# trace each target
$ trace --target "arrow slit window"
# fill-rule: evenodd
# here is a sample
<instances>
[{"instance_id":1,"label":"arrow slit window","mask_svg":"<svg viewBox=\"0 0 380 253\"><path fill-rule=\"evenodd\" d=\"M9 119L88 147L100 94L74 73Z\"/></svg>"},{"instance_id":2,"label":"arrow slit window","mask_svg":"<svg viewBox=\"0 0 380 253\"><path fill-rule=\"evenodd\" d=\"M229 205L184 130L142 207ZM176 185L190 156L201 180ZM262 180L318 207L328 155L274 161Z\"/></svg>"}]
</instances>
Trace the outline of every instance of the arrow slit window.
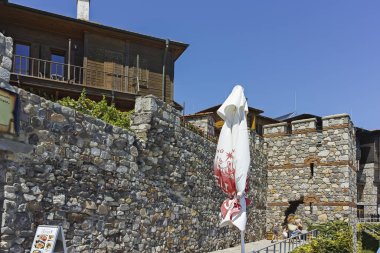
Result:
<instances>
[{"instance_id":1,"label":"arrow slit window","mask_svg":"<svg viewBox=\"0 0 380 253\"><path fill-rule=\"evenodd\" d=\"M313 178L314 176L314 163L310 163L310 178Z\"/></svg>"}]
</instances>

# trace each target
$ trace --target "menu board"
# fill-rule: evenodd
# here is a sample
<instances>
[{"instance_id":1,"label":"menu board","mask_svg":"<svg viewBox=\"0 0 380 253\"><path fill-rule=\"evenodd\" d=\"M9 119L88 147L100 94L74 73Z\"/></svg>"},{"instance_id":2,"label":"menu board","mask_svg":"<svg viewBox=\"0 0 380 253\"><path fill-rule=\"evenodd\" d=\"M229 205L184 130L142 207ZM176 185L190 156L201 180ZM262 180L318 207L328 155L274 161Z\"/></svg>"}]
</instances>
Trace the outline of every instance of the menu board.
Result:
<instances>
[{"instance_id":1,"label":"menu board","mask_svg":"<svg viewBox=\"0 0 380 253\"><path fill-rule=\"evenodd\" d=\"M17 94L15 94L6 90L0 89L0 132L5 133L15 134L16 132L15 124L17 120L16 110L17 108Z\"/></svg>"},{"instance_id":2,"label":"menu board","mask_svg":"<svg viewBox=\"0 0 380 253\"><path fill-rule=\"evenodd\" d=\"M40 225L37 229L33 242L31 250L31 253L56 253L61 252L66 253L67 251L64 236L63 230L61 226L54 226Z\"/></svg>"}]
</instances>

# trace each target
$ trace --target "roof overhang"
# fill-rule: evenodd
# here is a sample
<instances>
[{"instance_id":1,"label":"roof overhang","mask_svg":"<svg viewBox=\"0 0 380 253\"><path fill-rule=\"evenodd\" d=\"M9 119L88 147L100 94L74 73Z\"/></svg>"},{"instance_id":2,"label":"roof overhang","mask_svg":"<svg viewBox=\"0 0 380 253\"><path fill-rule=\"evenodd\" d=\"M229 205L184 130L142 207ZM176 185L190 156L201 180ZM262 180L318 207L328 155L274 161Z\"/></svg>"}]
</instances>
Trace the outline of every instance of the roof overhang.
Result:
<instances>
[{"instance_id":1,"label":"roof overhang","mask_svg":"<svg viewBox=\"0 0 380 253\"><path fill-rule=\"evenodd\" d=\"M53 13L48 12L24 6L12 3L10 3L6 0L0 0L0 4L4 4L5 6L13 9L20 12L27 12L34 15L38 16L42 19L47 19L48 21L55 22L59 21L64 22L70 23L71 25L78 26L83 30L96 30L111 33L118 37L126 39L142 41L150 43L155 43L160 47L164 48L166 44L166 39L164 39L121 29L104 25L89 21L82 20ZM170 40L170 48L172 51L175 60L177 60L187 48L189 44L171 40ZM55 29L59 29L58 25ZM21 20L18 18L19 22Z\"/></svg>"}]
</instances>

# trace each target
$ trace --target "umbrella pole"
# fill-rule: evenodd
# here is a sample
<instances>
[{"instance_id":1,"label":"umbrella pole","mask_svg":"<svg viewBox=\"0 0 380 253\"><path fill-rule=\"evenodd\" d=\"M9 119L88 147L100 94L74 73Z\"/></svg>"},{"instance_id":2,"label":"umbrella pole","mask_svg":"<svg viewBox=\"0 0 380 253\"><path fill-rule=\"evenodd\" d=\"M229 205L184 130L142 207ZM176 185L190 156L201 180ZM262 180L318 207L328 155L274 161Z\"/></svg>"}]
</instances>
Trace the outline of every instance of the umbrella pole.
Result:
<instances>
[{"instance_id":1,"label":"umbrella pole","mask_svg":"<svg viewBox=\"0 0 380 253\"><path fill-rule=\"evenodd\" d=\"M241 231L241 253L245 253L245 246L244 237L245 231Z\"/></svg>"}]
</instances>

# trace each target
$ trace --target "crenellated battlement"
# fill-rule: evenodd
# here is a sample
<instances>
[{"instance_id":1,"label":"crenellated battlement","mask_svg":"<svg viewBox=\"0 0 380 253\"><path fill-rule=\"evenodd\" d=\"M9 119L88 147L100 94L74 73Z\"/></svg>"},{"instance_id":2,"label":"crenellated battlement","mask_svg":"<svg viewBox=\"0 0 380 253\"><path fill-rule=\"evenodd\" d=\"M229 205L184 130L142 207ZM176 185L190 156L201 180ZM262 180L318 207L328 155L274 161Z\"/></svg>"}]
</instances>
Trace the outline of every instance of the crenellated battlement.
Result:
<instances>
[{"instance_id":1,"label":"crenellated battlement","mask_svg":"<svg viewBox=\"0 0 380 253\"><path fill-rule=\"evenodd\" d=\"M288 123L284 122L280 123L279 123L267 125L263 126L264 134L264 136L268 136L268 135L272 136L281 135L285 135L288 131Z\"/></svg>"},{"instance_id":2,"label":"crenellated battlement","mask_svg":"<svg viewBox=\"0 0 380 253\"><path fill-rule=\"evenodd\" d=\"M312 118L297 120L290 122L283 122L264 126L264 137L273 137L289 135L296 134L302 134L312 132L320 132L325 131L331 129L337 129L348 128L350 131L353 127L349 114L334 114L336 115L331 115L320 118Z\"/></svg>"},{"instance_id":3,"label":"crenellated battlement","mask_svg":"<svg viewBox=\"0 0 380 253\"><path fill-rule=\"evenodd\" d=\"M346 128L352 128L353 124L352 123L349 115L347 114L334 114L336 115L331 115L323 117L322 119L322 123L323 127L325 130L328 129Z\"/></svg>"},{"instance_id":4,"label":"crenellated battlement","mask_svg":"<svg viewBox=\"0 0 380 253\"><path fill-rule=\"evenodd\" d=\"M298 133L302 133L316 131L317 129L317 118L312 118L310 119L305 119L293 121L291 123L291 133L295 134Z\"/></svg>"}]
</instances>

